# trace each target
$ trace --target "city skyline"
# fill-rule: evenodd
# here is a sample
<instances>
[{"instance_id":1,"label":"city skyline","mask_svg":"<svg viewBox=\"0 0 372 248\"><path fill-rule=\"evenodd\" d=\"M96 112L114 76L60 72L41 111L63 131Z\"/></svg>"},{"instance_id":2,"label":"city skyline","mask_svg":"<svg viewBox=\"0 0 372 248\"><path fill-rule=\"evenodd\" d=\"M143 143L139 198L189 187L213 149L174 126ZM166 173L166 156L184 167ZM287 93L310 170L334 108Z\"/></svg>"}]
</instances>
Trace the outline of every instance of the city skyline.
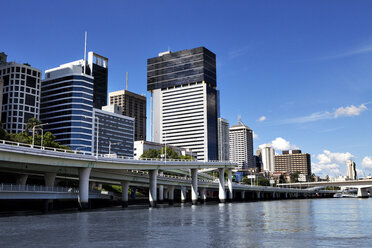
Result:
<instances>
[{"instance_id":1,"label":"city skyline","mask_svg":"<svg viewBox=\"0 0 372 248\"><path fill-rule=\"evenodd\" d=\"M20 9L18 3L7 3L4 7L6 29L0 43L2 51L8 55L8 61L25 62L42 71L83 57L84 31L88 31L88 50L94 50L110 59L109 92L125 89L125 72L129 71L129 90L150 97L146 90L146 59L169 49L175 51L204 46L217 55L217 79L221 95L221 116L234 124L238 115L242 115L242 120L255 132L254 151L260 144L271 143L276 150L299 148L312 154L312 172L322 175L346 175L346 159L352 159L356 162L359 176L368 175L372 169L371 133L369 129L372 118L370 111L372 100L371 94L372 37L363 27L372 24L372 18L369 14L372 4L365 1L352 4L342 1L335 3L316 1L309 3L293 1L263 2L253 1L247 3L239 2L234 5L199 3L181 6L168 3L163 6L156 3L148 3L142 6L131 3L95 4L77 3L70 12L68 3L49 4L45 2L31 3L24 1ZM89 22L77 22L84 7L88 13L100 9L103 18L93 19ZM124 29L104 28L108 24L122 25ZM38 13L32 19L29 12ZM182 7L182 12L171 10ZM161 16L161 10L169 15ZM70 13L69 19L63 13ZM195 19L200 18L197 27ZM156 17L157 22L149 22ZM23 28L26 21L29 27ZM210 13L204 13L207 7ZM58 12L52 10L58 8Z\"/></svg>"}]
</instances>

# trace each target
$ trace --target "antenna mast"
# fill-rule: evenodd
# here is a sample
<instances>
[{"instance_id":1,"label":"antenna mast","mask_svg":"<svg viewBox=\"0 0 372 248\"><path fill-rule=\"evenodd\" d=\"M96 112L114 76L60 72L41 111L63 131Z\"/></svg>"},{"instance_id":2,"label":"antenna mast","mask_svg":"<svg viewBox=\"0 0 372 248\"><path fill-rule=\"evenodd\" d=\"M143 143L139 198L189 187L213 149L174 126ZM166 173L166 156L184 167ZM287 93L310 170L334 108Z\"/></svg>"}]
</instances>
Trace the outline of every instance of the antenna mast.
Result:
<instances>
[{"instance_id":1,"label":"antenna mast","mask_svg":"<svg viewBox=\"0 0 372 248\"><path fill-rule=\"evenodd\" d=\"M86 57L87 43L87 32L85 32L85 39L84 54L84 74L86 74L86 64L87 66L86 61Z\"/></svg>"},{"instance_id":2,"label":"antenna mast","mask_svg":"<svg viewBox=\"0 0 372 248\"><path fill-rule=\"evenodd\" d=\"M126 91L128 91L128 72L126 72Z\"/></svg>"}]
</instances>

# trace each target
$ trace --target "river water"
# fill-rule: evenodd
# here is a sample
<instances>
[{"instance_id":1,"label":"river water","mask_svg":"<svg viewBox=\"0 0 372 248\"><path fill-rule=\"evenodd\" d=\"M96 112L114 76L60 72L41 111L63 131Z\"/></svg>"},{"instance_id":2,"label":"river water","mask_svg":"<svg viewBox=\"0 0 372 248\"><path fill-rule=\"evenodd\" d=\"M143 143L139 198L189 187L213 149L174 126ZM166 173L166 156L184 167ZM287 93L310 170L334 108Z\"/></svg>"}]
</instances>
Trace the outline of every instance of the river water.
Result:
<instances>
[{"instance_id":1,"label":"river water","mask_svg":"<svg viewBox=\"0 0 372 248\"><path fill-rule=\"evenodd\" d=\"M124 210L117 208L105 209L96 211L26 216L0 217L0 247L153 247L359 247L372 247L372 199L347 199L322 199L286 200L220 204L215 203L193 206L187 204L170 207L164 205L152 210L145 207L134 207Z\"/></svg>"}]
</instances>

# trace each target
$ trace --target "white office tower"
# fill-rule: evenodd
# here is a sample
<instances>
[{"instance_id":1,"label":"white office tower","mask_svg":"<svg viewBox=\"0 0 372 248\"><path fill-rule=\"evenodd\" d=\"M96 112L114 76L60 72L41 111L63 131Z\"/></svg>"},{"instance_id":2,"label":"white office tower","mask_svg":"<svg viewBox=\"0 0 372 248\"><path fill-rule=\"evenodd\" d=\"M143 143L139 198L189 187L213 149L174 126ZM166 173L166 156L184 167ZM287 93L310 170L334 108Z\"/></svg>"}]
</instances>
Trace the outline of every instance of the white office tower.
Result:
<instances>
[{"instance_id":1,"label":"white office tower","mask_svg":"<svg viewBox=\"0 0 372 248\"><path fill-rule=\"evenodd\" d=\"M230 150L230 161L233 162L238 163L238 170L244 170L250 168L255 168L253 156L253 137L252 130L240 121L239 120L239 124L231 126L229 130Z\"/></svg>"},{"instance_id":2,"label":"white office tower","mask_svg":"<svg viewBox=\"0 0 372 248\"><path fill-rule=\"evenodd\" d=\"M221 161L228 161L229 159L229 123L226 119L220 118L219 117L217 121L218 135L218 160Z\"/></svg>"},{"instance_id":3,"label":"white office tower","mask_svg":"<svg viewBox=\"0 0 372 248\"><path fill-rule=\"evenodd\" d=\"M356 180L357 178L356 166L355 162L354 162L351 160L347 160L347 178L352 180Z\"/></svg>"},{"instance_id":4,"label":"white office tower","mask_svg":"<svg viewBox=\"0 0 372 248\"><path fill-rule=\"evenodd\" d=\"M268 172L274 172L275 164L275 151L271 146L271 144L262 144L264 145L260 145L259 148L256 153L261 159L261 160L263 167L263 171Z\"/></svg>"},{"instance_id":5,"label":"white office tower","mask_svg":"<svg viewBox=\"0 0 372 248\"><path fill-rule=\"evenodd\" d=\"M196 153L199 161L217 160L217 103L215 54L203 47L175 52L168 52L162 53L157 57L148 59L147 83L147 89L152 93L152 141L171 145L187 149Z\"/></svg>"}]
</instances>

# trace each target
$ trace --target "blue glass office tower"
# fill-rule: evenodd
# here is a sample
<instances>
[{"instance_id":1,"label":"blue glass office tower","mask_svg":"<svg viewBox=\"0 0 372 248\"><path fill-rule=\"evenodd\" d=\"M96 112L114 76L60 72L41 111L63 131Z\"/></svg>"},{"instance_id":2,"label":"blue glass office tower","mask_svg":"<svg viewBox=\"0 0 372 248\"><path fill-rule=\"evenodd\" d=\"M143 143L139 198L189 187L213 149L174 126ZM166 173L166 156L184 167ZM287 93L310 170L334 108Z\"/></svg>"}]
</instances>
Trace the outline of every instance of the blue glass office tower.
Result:
<instances>
[{"instance_id":1,"label":"blue glass office tower","mask_svg":"<svg viewBox=\"0 0 372 248\"><path fill-rule=\"evenodd\" d=\"M92 151L92 126L94 79L93 76L84 73L84 61L81 60L62 65L56 68L50 69L45 71L45 80L42 81L41 92L41 103L40 116L43 123L49 123L44 127L44 131L51 131L56 137L56 141L63 145L69 146L73 149Z\"/></svg>"}]
</instances>

